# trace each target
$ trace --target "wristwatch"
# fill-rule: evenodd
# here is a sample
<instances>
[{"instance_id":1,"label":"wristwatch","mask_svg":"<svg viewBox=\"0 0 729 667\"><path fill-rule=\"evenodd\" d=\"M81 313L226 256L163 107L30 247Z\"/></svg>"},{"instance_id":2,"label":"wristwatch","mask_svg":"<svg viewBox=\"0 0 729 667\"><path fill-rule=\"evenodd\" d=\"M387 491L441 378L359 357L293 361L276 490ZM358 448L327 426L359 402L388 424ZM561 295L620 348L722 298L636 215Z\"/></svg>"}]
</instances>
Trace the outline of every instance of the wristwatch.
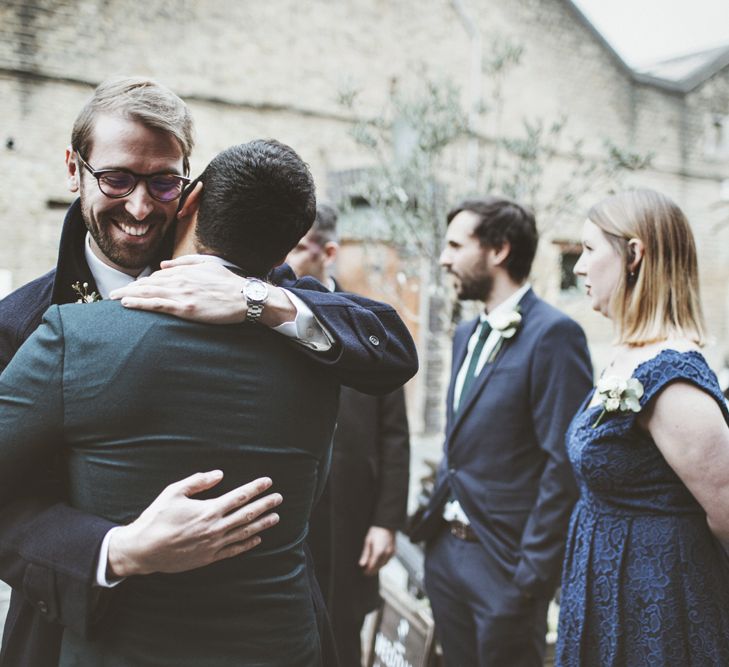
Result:
<instances>
[{"instance_id":1,"label":"wristwatch","mask_svg":"<svg viewBox=\"0 0 729 667\"><path fill-rule=\"evenodd\" d=\"M242 291L247 303L247 312L245 320L254 323L259 321L264 309L264 307L269 295L267 283L257 278L252 278L248 277Z\"/></svg>"}]
</instances>

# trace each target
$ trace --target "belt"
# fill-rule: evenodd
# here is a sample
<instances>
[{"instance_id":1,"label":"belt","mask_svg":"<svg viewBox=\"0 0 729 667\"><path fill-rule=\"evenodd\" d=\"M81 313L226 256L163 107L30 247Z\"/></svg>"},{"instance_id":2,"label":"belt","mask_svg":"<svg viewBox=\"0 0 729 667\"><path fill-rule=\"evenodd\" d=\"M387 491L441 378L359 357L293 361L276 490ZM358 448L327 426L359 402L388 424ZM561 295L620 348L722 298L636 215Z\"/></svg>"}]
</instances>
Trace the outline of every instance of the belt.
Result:
<instances>
[{"instance_id":1,"label":"belt","mask_svg":"<svg viewBox=\"0 0 729 667\"><path fill-rule=\"evenodd\" d=\"M448 522L450 534L461 540L469 542L477 542L478 539L475 533L469 524L465 524L456 520Z\"/></svg>"}]
</instances>

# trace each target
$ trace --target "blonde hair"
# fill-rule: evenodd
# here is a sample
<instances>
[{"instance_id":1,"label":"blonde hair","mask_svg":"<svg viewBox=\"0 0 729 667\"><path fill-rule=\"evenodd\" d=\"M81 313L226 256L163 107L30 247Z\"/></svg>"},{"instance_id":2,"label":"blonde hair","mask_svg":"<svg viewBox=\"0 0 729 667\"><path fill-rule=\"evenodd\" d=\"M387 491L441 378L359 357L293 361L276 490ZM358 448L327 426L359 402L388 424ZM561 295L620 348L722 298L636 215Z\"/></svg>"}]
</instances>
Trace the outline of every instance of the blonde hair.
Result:
<instances>
[{"instance_id":1,"label":"blonde hair","mask_svg":"<svg viewBox=\"0 0 729 667\"><path fill-rule=\"evenodd\" d=\"M610 196L592 207L588 213L588 219L600 228L621 258L625 268L611 301L611 309L618 327L618 342L638 346L675 337L686 338L702 346L705 342L705 328L699 293L697 253L693 234L684 213L671 199L653 190L637 189ZM628 242L632 239L639 239L644 247L644 254L634 273L630 273L628 267L632 262L631 249Z\"/></svg>"},{"instance_id":2,"label":"blonde hair","mask_svg":"<svg viewBox=\"0 0 729 667\"><path fill-rule=\"evenodd\" d=\"M103 82L96 88L92 97L83 108L77 117L73 127L71 141L73 149L86 158L91 150L93 127L97 115L106 113L115 114L139 122L149 128L163 131L172 135L178 142L183 154L183 165L185 174L189 174L189 157L194 146L193 125L192 116L185 102L169 89L150 78L142 77L125 77L109 79Z\"/></svg>"}]
</instances>

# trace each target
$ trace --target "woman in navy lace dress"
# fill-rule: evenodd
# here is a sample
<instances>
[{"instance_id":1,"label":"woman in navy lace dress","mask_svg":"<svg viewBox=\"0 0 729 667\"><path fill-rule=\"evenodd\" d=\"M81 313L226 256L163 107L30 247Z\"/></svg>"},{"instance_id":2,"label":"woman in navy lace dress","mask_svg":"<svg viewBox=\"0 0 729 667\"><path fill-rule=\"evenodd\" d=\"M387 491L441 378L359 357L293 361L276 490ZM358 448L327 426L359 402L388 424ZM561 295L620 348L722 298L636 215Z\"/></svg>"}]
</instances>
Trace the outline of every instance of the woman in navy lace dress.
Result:
<instances>
[{"instance_id":1,"label":"woman in navy lace dress","mask_svg":"<svg viewBox=\"0 0 729 667\"><path fill-rule=\"evenodd\" d=\"M729 414L716 379L699 350L704 340L695 245L686 217L672 201L654 191L640 190L614 195L592 208L583 229L583 251L574 273L583 277L593 308L613 320L618 336L613 360L571 424L567 438L569 454L582 492L571 519L563 576L557 659L559 667L677 666L698 667L729 665L729 562L719 540L729 536Z\"/></svg>"}]
</instances>

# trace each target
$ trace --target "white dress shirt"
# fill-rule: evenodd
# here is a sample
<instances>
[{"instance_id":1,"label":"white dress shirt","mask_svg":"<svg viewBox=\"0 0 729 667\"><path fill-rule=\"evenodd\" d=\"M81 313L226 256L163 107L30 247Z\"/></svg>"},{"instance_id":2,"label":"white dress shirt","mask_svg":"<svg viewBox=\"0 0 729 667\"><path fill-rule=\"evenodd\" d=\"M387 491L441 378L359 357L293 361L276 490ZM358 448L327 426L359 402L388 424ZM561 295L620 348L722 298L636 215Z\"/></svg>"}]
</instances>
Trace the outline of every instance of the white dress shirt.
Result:
<instances>
[{"instance_id":1,"label":"white dress shirt","mask_svg":"<svg viewBox=\"0 0 729 667\"><path fill-rule=\"evenodd\" d=\"M454 386L453 409L454 415L458 410L466 374L471 362L471 358L479 337L480 327L478 325L468 342L466 356L459 370ZM516 309L522 298L530 288L530 284L526 283L496 307L489 313L484 313L480 316L479 325L485 320L493 326L491 319L501 313L508 313ZM495 348L501 337L499 330L492 329L482 349L475 371L476 375L480 374L487 360ZM459 521L465 524L471 523L457 500L451 500L444 505L443 516L446 521Z\"/></svg>"},{"instance_id":2,"label":"white dress shirt","mask_svg":"<svg viewBox=\"0 0 729 667\"><path fill-rule=\"evenodd\" d=\"M315 351L327 351L332 347L333 338L317 319L307 305L299 298L288 290L283 289L297 310L295 319L273 328L273 330ZM110 266L99 259L91 249L91 234L87 232L84 250L87 262L101 298L106 300L112 291L126 286L137 279L152 274L152 267L147 267L136 277L129 275ZM102 587L114 587L124 579L109 580L106 575L110 537L119 527L115 527L108 532L102 541L96 573L96 584ZM205 260L236 268L233 264L219 257L206 255Z\"/></svg>"}]
</instances>

